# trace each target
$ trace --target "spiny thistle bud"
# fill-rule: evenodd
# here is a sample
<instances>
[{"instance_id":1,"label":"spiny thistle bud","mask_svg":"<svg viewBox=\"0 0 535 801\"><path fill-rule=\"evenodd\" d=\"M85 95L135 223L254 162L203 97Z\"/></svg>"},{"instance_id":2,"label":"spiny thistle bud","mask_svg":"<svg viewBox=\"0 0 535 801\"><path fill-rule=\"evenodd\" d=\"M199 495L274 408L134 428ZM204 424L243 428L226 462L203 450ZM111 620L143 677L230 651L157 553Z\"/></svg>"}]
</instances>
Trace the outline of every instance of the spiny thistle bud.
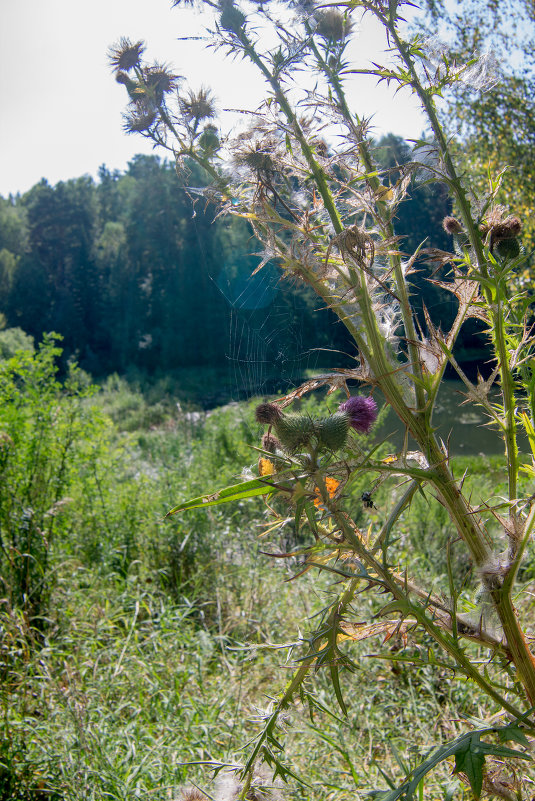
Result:
<instances>
[{"instance_id":1,"label":"spiny thistle bud","mask_svg":"<svg viewBox=\"0 0 535 801\"><path fill-rule=\"evenodd\" d=\"M344 411L338 411L332 416L316 421L315 426L315 433L317 437L319 447L324 447L331 451L335 451L343 447L346 441L349 429L350 421L350 417L348 413Z\"/></svg>"},{"instance_id":2,"label":"spiny thistle bud","mask_svg":"<svg viewBox=\"0 0 535 801\"><path fill-rule=\"evenodd\" d=\"M334 42L338 42L343 41L350 32L352 28L352 24L346 15L334 9L328 9L317 14L317 21L316 32L325 39Z\"/></svg>"},{"instance_id":3,"label":"spiny thistle bud","mask_svg":"<svg viewBox=\"0 0 535 801\"><path fill-rule=\"evenodd\" d=\"M209 124L204 129L199 139L199 143L202 149L208 153L214 153L220 148L220 142L216 126Z\"/></svg>"},{"instance_id":4,"label":"spiny thistle bud","mask_svg":"<svg viewBox=\"0 0 535 801\"><path fill-rule=\"evenodd\" d=\"M370 430L377 417L377 404L371 396L366 397L362 396L353 396L339 405L339 411L348 413L349 419L349 425L359 433L363 434L367 434Z\"/></svg>"},{"instance_id":5,"label":"spiny thistle bud","mask_svg":"<svg viewBox=\"0 0 535 801\"><path fill-rule=\"evenodd\" d=\"M282 412L276 404L272 403L261 403L256 407L255 416L257 422L264 424L275 425L283 416Z\"/></svg>"},{"instance_id":6,"label":"spiny thistle bud","mask_svg":"<svg viewBox=\"0 0 535 801\"><path fill-rule=\"evenodd\" d=\"M315 432L314 420L306 415L287 415L281 417L278 421L273 424L283 449L289 452L293 452L302 447L306 446L310 441Z\"/></svg>"},{"instance_id":7,"label":"spiny thistle bud","mask_svg":"<svg viewBox=\"0 0 535 801\"><path fill-rule=\"evenodd\" d=\"M140 64L141 56L145 48L143 40L133 43L127 38L122 37L119 42L110 48L108 55L111 65L118 70L127 72Z\"/></svg>"},{"instance_id":8,"label":"spiny thistle bud","mask_svg":"<svg viewBox=\"0 0 535 801\"><path fill-rule=\"evenodd\" d=\"M446 232L452 235L459 233L463 230L462 224L453 216L446 216L443 221L443 227Z\"/></svg>"},{"instance_id":9,"label":"spiny thistle bud","mask_svg":"<svg viewBox=\"0 0 535 801\"><path fill-rule=\"evenodd\" d=\"M245 16L234 4L231 0L221 0L220 5L222 12L220 18L220 23L221 27L228 31L237 34L241 33L246 20Z\"/></svg>"},{"instance_id":10,"label":"spiny thistle bud","mask_svg":"<svg viewBox=\"0 0 535 801\"><path fill-rule=\"evenodd\" d=\"M521 246L519 242L516 238L507 238L496 242L496 250L500 257L505 260L513 259L519 256L521 252Z\"/></svg>"},{"instance_id":11,"label":"spiny thistle bud","mask_svg":"<svg viewBox=\"0 0 535 801\"><path fill-rule=\"evenodd\" d=\"M236 153L234 159L237 166L244 166L257 173L272 173L275 167L271 152L272 148L270 143L256 142Z\"/></svg>"},{"instance_id":12,"label":"spiny thistle bud","mask_svg":"<svg viewBox=\"0 0 535 801\"><path fill-rule=\"evenodd\" d=\"M491 235L491 250L495 247L500 257L504 259L512 259L517 257L520 253L520 244L517 238L521 232L522 224L519 218L514 216L510 216L497 225L493 227Z\"/></svg>"}]
</instances>

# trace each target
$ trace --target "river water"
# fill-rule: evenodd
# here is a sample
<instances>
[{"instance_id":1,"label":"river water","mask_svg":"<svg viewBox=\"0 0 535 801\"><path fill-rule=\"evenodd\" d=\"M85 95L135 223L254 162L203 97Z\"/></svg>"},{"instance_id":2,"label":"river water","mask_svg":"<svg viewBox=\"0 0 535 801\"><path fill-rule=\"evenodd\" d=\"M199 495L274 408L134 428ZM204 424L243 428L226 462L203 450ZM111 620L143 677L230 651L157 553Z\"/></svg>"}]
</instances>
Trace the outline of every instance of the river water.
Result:
<instances>
[{"instance_id":1,"label":"river water","mask_svg":"<svg viewBox=\"0 0 535 801\"><path fill-rule=\"evenodd\" d=\"M433 423L437 430L437 435L447 442L449 438L449 450L452 455L504 454L503 441L493 428L484 425L489 420L483 410L475 406L471 402L465 403L465 388L461 381L445 380L440 389L433 417ZM387 437L397 447L402 448L404 431L391 410L378 432L380 437ZM527 441L523 439L519 443L520 449L529 453Z\"/></svg>"}]
</instances>

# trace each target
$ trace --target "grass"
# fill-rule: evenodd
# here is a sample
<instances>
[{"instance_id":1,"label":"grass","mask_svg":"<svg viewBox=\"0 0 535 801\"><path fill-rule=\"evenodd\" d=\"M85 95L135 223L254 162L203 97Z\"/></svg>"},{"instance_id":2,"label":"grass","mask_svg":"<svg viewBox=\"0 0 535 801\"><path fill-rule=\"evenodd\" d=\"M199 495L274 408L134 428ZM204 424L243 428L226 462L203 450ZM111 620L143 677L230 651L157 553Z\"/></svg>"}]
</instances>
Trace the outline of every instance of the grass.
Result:
<instances>
[{"instance_id":1,"label":"grass","mask_svg":"<svg viewBox=\"0 0 535 801\"><path fill-rule=\"evenodd\" d=\"M336 582L309 573L298 581L288 581L298 561L270 560L258 552L292 544L291 529L284 544L261 536L266 516L261 501L189 513L164 521L165 512L180 500L224 485L255 464L258 433L252 402L228 406L197 418L180 414L168 404L156 409L120 383L83 403L95 404L118 421L104 430L96 460L80 469L50 555L50 593L45 626L37 633L21 611L4 603L0 615L0 801L80 801L88 799L176 799L180 786L192 781L213 792L213 766L243 762L241 747L259 731L258 720L284 685L299 650L286 647L312 628L328 594L338 590ZM284 758L303 782L291 781L287 791L297 799L345 801L400 781L424 750L462 731L462 715L484 718L491 712L471 685L444 668L412 667L397 658L420 654L432 644L412 642L410 634L383 642L381 637L346 645L357 669L343 673L342 690L350 709L347 719L338 711L327 674L311 675L307 686L313 694L312 707L305 698L289 711L278 737L284 744ZM450 521L418 495L402 524L399 548L413 552L422 579L446 580L445 544L452 535ZM455 463L460 475L467 467L474 497L497 498L504 479L494 458L459 457ZM471 797L447 764L430 776L423 795L427 799ZM386 483L374 495L376 509L364 509L360 499L366 479L352 490L352 503L363 525L374 524L393 500ZM359 596L353 608L354 620L367 621L381 608L381 596ZM467 571L466 599L477 586ZM308 402L317 411L319 401Z\"/></svg>"}]
</instances>

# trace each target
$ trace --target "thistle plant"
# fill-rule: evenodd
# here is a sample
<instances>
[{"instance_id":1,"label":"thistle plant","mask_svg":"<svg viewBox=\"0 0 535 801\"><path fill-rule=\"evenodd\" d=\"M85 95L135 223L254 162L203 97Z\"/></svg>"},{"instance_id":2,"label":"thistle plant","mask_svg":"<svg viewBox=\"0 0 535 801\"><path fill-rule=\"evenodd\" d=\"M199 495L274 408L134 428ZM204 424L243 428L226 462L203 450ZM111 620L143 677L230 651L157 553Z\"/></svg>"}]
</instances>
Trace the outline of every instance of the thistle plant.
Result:
<instances>
[{"instance_id":1,"label":"thistle plant","mask_svg":"<svg viewBox=\"0 0 535 801\"><path fill-rule=\"evenodd\" d=\"M126 129L141 133L172 153L183 179L191 160L206 170L207 187L194 189L226 214L246 218L262 248L258 269L275 260L283 277L306 283L337 316L354 343L354 366L315 376L283 397L258 405L257 422L265 428L259 446L258 476L176 506L168 514L263 495L272 536L290 521L306 543L287 557L300 558L302 574L313 569L335 576L337 594L324 611L317 628L303 639L295 673L269 712L243 768L242 798L248 797L248 778L257 762L266 761L282 778L292 774L285 764L277 729L279 717L292 702L312 698L307 676L321 668L327 669L340 708L347 712L340 673L352 669L350 641L381 633L408 632L433 644L413 662L447 665L487 697L491 717L432 753L384 798L410 798L428 771L445 758L454 757L456 771L465 774L475 795L498 792L484 766L487 755L506 760L531 759L526 749L535 731L535 660L517 607L518 575L535 526L535 360L529 297L515 292L515 276L527 259L520 242L522 220L495 202L502 176L490 176L487 195L475 197L466 175L458 174L439 116L436 100L459 80L479 81L488 64L476 60L464 65L449 62L418 36L410 38L401 14L410 3L397 0L352 0L322 4L314 0L270 3L204 0L196 5L210 17L205 39L262 74L267 94L249 129L235 136L221 132L215 123L215 106L208 89L186 90L167 67L142 63L143 44L123 41L110 53L117 77L129 93ZM454 470L448 447L437 435L434 418L437 395L449 363L465 386L465 401L481 407L503 440L508 497L475 505ZM463 608L461 582L448 562L448 591L421 586L410 562L403 562L396 531L416 492L445 507L480 585L479 605ZM352 112L344 89L348 78L356 72L414 92L428 117L429 137L415 143L413 160L392 174L377 167L368 121ZM396 212L414 181L439 181L448 186L455 214L443 222L452 242L450 252L421 245L415 253L405 253L395 228ZM423 321L415 315L412 277L422 262L434 264L433 283L456 298L456 316L445 332L425 307ZM348 45L363 14L373 15L384 27L389 45L388 64L356 69L347 58ZM468 318L481 320L493 357L485 375L471 381L455 358L455 341ZM369 475L370 486L390 481L391 507L363 530L352 516L348 490L357 478ZM369 434L376 417L379 390L407 432L402 450L383 457ZM338 395L331 415L318 419L286 408L306 394L323 387ZM356 600L365 591L375 598L378 623L361 629ZM315 88L299 94L294 81L306 71L315 78ZM522 797L521 781L500 789L508 797ZM521 433L532 453L521 455L518 445ZM372 492L362 502L373 508Z\"/></svg>"}]
</instances>

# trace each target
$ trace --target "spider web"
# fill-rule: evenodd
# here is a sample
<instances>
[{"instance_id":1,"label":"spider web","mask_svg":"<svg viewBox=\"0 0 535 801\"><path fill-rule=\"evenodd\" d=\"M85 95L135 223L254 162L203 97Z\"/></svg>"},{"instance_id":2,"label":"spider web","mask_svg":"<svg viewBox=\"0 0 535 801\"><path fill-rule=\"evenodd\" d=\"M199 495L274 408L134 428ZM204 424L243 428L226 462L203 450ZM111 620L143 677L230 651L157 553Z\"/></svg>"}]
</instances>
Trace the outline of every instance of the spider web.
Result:
<instances>
[{"instance_id":1,"label":"spider web","mask_svg":"<svg viewBox=\"0 0 535 801\"><path fill-rule=\"evenodd\" d=\"M303 329L306 315L304 298L293 291L290 285L281 280L280 271L275 264L269 263L255 274L260 258L243 252L235 254L229 262L224 265L217 279L217 285L229 304L229 322L227 359L234 401L255 396L267 396L280 392L285 392L298 385L304 380L308 372L319 368L320 362L328 360L328 356L317 347L314 342L306 341L307 336ZM309 308L308 314L322 314Z\"/></svg>"}]
</instances>

